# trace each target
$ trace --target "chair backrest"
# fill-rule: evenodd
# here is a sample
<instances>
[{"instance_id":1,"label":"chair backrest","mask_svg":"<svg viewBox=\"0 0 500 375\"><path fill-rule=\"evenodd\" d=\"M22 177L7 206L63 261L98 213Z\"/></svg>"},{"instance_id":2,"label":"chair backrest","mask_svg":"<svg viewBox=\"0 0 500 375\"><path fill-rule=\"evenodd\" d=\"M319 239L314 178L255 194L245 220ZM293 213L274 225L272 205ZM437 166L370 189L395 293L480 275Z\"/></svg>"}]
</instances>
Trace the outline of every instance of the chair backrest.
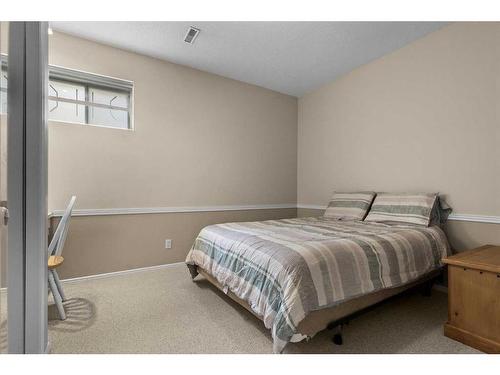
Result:
<instances>
[{"instance_id":1,"label":"chair backrest","mask_svg":"<svg viewBox=\"0 0 500 375\"><path fill-rule=\"evenodd\" d=\"M71 217L72 210L76 200L76 196L72 196L68 205L60 221L52 239L48 249L48 256L57 255L57 256L61 255L69 226L69 222Z\"/></svg>"}]
</instances>

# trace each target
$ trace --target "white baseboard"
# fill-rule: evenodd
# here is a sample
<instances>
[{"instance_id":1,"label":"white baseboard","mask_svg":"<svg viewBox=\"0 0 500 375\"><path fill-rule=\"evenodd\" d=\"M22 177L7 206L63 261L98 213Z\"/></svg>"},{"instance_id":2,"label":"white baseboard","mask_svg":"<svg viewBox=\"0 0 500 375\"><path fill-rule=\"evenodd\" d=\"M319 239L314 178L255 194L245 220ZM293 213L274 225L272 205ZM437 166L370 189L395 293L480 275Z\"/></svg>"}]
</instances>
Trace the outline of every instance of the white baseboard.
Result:
<instances>
[{"instance_id":1,"label":"white baseboard","mask_svg":"<svg viewBox=\"0 0 500 375\"><path fill-rule=\"evenodd\" d=\"M65 279L60 280L63 283L74 283L86 280L107 278L129 274L150 271L173 267L185 264L184 262L177 262L175 263L164 264L146 267L137 268L126 270L112 272L85 276L78 277Z\"/></svg>"},{"instance_id":2,"label":"white baseboard","mask_svg":"<svg viewBox=\"0 0 500 375\"><path fill-rule=\"evenodd\" d=\"M174 263L170 263L146 267L137 268L125 270L106 273L91 275L65 279L61 279L61 283L73 283L86 280L106 278L118 276L135 273L142 272L150 271L167 268L178 266L184 264L184 262L178 262ZM7 290L6 286L0 289L0 293L5 293Z\"/></svg>"},{"instance_id":3,"label":"white baseboard","mask_svg":"<svg viewBox=\"0 0 500 375\"><path fill-rule=\"evenodd\" d=\"M326 208L326 206L325 205L321 205L305 204L297 204L297 209L308 209L321 210L325 210Z\"/></svg>"}]
</instances>

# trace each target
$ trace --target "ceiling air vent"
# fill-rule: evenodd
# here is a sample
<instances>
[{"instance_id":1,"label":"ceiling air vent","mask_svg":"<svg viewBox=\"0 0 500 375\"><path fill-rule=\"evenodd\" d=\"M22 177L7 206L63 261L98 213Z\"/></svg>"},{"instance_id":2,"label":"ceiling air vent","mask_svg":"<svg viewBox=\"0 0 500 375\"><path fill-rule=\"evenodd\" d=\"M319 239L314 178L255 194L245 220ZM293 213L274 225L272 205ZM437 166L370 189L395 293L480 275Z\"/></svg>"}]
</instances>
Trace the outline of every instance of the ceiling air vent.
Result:
<instances>
[{"instance_id":1,"label":"ceiling air vent","mask_svg":"<svg viewBox=\"0 0 500 375\"><path fill-rule=\"evenodd\" d=\"M189 44L193 44L196 38L200 32L200 30L191 26L188 30L185 36L184 41Z\"/></svg>"}]
</instances>

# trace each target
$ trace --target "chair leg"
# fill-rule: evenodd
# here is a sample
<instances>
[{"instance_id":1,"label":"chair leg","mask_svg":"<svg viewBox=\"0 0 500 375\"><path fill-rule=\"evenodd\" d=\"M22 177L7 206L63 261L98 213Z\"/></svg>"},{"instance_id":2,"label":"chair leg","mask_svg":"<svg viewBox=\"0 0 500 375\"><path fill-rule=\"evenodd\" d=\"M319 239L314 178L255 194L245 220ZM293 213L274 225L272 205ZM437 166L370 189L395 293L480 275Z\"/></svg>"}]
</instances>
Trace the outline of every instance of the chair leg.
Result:
<instances>
[{"instance_id":1,"label":"chair leg","mask_svg":"<svg viewBox=\"0 0 500 375\"><path fill-rule=\"evenodd\" d=\"M50 271L48 275L49 286L53 296L59 315L59 316L61 320L65 320L66 318L66 314L64 310L64 306L63 306L61 297L59 293L59 291L55 282L53 274Z\"/></svg>"},{"instance_id":2,"label":"chair leg","mask_svg":"<svg viewBox=\"0 0 500 375\"><path fill-rule=\"evenodd\" d=\"M65 302L67 299L64 293L61 282L55 269L49 271L53 274L54 280L55 282L60 295L63 302Z\"/></svg>"}]
</instances>

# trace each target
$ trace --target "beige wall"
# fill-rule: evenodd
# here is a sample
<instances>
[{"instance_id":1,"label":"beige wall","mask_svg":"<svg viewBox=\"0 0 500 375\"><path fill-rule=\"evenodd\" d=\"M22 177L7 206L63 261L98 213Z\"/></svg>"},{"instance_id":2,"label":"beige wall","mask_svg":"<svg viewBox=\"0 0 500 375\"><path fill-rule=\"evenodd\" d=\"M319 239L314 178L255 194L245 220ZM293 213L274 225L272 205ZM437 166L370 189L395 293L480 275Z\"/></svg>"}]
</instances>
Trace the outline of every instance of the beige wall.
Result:
<instances>
[{"instance_id":1,"label":"beige wall","mask_svg":"<svg viewBox=\"0 0 500 375\"><path fill-rule=\"evenodd\" d=\"M49 123L49 206L51 210L62 209L72 194L78 195L77 208L167 207L176 206L197 206L296 203L297 103L296 98L251 85L174 64L62 34L56 33L49 40L49 60L50 64L131 80L135 83L134 131L130 131L52 122Z\"/></svg>"},{"instance_id":2,"label":"beige wall","mask_svg":"<svg viewBox=\"0 0 500 375\"><path fill-rule=\"evenodd\" d=\"M353 71L337 80L299 99L298 158L298 204L325 205L334 190L417 191L438 191L445 195L455 213L500 216L500 126L498 109L500 104L499 86L500 74L500 23L457 23L446 27Z\"/></svg>"},{"instance_id":3,"label":"beige wall","mask_svg":"<svg viewBox=\"0 0 500 375\"><path fill-rule=\"evenodd\" d=\"M297 157L297 99L292 97L244 83L55 32L49 39L49 60L51 64L134 81L134 131L121 130L53 122L49 122L49 210L62 210L72 194L78 195L76 209L237 205L292 204L296 203ZM61 269L61 277L72 277L182 261L201 227L217 222L255 220L296 216L296 209L269 210L73 217L64 251L65 263ZM166 238L172 239L173 248L166 251L164 244Z\"/></svg>"}]
</instances>

